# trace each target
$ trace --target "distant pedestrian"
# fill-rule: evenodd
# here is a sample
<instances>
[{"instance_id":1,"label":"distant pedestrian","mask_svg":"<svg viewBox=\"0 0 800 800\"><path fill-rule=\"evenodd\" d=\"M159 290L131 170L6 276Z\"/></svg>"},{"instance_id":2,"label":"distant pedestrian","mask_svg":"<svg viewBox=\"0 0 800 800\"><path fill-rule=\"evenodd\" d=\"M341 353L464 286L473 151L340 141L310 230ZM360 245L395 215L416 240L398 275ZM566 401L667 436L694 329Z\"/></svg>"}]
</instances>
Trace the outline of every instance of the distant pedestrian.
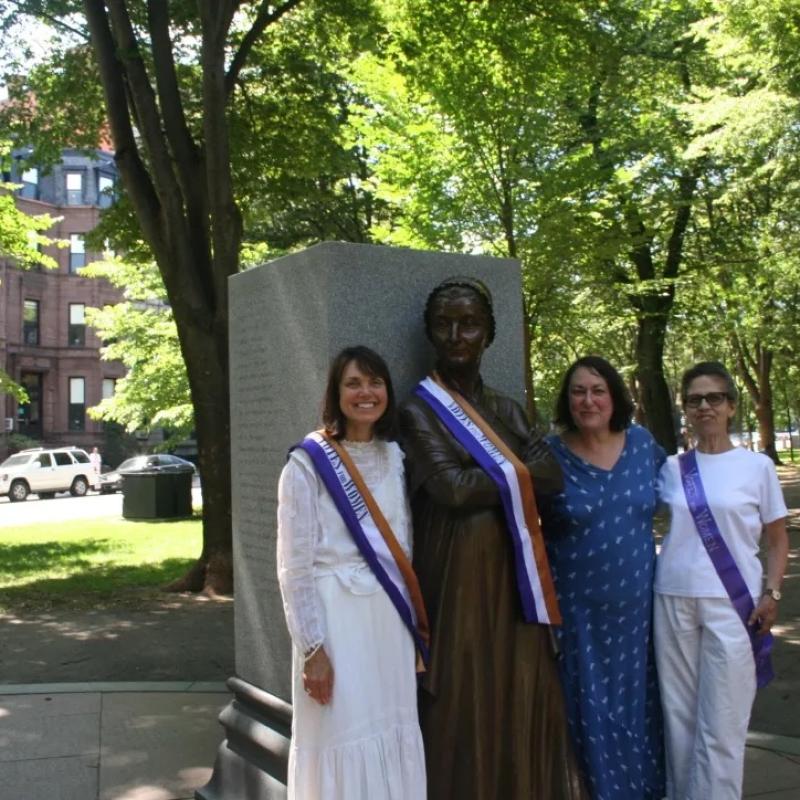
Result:
<instances>
[{"instance_id":1,"label":"distant pedestrian","mask_svg":"<svg viewBox=\"0 0 800 800\"><path fill-rule=\"evenodd\" d=\"M99 491L100 487L100 478L102 463L102 457L99 451L98 447L94 446L89 456L92 473L92 484L94 489Z\"/></svg>"}]
</instances>

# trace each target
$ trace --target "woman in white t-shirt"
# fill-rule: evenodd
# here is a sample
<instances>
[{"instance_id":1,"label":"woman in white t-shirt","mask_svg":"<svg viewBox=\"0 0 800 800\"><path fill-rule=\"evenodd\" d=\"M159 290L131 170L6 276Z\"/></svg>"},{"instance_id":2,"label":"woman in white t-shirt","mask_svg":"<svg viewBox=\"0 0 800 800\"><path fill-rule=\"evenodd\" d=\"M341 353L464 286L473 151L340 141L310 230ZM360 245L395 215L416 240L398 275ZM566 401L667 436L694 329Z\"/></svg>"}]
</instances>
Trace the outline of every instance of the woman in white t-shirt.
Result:
<instances>
[{"instance_id":1,"label":"woman in white t-shirt","mask_svg":"<svg viewBox=\"0 0 800 800\"><path fill-rule=\"evenodd\" d=\"M657 560L654 615L656 657L665 721L668 796L670 800L738 800L741 796L746 734L756 687L756 668L750 638L701 539L687 503L681 479L678 456L669 457L659 477L660 498L671 511L670 529ZM727 432L736 407L737 391L730 373L719 362L703 362L684 372L681 391L686 418L696 437L696 458L707 504L756 606L749 620L763 636L775 622L788 553L787 512L773 462L765 455L734 446ZM766 585L762 591L762 568L758 556L761 533L766 531L768 551Z\"/></svg>"}]
</instances>

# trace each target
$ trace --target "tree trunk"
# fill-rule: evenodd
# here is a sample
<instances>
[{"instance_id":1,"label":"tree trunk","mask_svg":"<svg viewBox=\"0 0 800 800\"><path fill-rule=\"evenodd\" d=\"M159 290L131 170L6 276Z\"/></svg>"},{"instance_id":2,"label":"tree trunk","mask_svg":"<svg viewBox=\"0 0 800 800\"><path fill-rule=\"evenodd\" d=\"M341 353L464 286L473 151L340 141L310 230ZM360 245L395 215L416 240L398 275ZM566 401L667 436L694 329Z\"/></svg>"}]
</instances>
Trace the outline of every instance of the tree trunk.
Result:
<instances>
[{"instance_id":1,"label":"tree trunk","mask_svg":"<svg viewBox=\"0 0 800 800\"><path fill-rule=\"evenodd\" d=\"M762 383L762 402L755 406L755 410L758 421L761 447L761 451L768 455L772 459L775 464L782 464L777 453L776 444L774 416L771 394L771 388L766 387Z\"/></svg>"},{"instance_id":2,"label":"tree trunk","mask_svg":"<svg viewBox=\"0 0 800 800\"><path fill-rule=\"evenodd\" d=\"M533 376L533 372L531 360L532 346L532 336L533 324L526 300L523 298L523 351L525 360L524 369L526 400L526 410L529 418L532 424L536 425L538 421L536 404L534 392Z\"/></svg>"},{"instance_id":3,"label":"tree trunk","mask_svg":"<svg viewBox=\"0 0 800 800\"><path fill-rule=\"evenodd\" d=\"M232 594L233 587L230 463L230 414L227 352L224 360L219 358L219 336L187 323L188 336L182 342L182 349L191 387L195 419L195 427L198 449L198 463L201 480L203 500L203 547L199 558L185 575L166 587L172 591L203 591L208 594Z\"/></svg>"},{"instance_id":4,"label":"tree trunk","mask_svg":"<svg viewBox=\"0 0 800 800\"><path fill-rule=\"evenodd\" d=\"M674 411L668 385L663 370L663 357L667 318L667 313L640 316L638 323L638 331L636 348L637 364L637 374L641 404L647 425L657 442L670 454L677 453L677 439L674 418Z\"/></svg>"},{"instance_id":5,"label":"tree trunk","mask_svg":"<svg viewBox=\"0 0 800 800\"><path fill-rule=\"evenodd\" d=\"M773 400L773 394L771 384L771 370L774 358L774 351L763 347L758 340L752 348L738 335L734 335L733 342L736 358L737 370L748 391L759 424L760 450L768 455L775 464L781 464L775 445L775 430Z\"/></svg>"}]
</instances>

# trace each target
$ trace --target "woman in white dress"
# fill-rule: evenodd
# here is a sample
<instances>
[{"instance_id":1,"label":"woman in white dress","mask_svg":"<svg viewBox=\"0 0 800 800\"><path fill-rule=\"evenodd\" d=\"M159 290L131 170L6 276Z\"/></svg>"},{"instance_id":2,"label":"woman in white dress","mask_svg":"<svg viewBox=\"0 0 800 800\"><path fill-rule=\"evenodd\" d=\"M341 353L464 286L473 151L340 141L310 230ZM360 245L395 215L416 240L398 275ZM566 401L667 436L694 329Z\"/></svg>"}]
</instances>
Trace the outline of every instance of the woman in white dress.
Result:
<instances>
[{"instance_id":1,"label":"woman in white dress","mask_svg":"<svg viewBox=\"0 0 800 800\"><path fill-rule=\"evenodd\" d=\"M278 531L278 571L287 623L293 643L293 728L289 760L288 797L298 800L421 800L426 794L424 754L417 713L415 641L390 598L356 544L308 452L299 446L292 452L279 482ZM349 454L405 554L410 560L411 534L402 452L392 438L396 406L386 362L365 346L343 349L331 364L323 411L324 432Z\"/></svg>"}]
</instances>

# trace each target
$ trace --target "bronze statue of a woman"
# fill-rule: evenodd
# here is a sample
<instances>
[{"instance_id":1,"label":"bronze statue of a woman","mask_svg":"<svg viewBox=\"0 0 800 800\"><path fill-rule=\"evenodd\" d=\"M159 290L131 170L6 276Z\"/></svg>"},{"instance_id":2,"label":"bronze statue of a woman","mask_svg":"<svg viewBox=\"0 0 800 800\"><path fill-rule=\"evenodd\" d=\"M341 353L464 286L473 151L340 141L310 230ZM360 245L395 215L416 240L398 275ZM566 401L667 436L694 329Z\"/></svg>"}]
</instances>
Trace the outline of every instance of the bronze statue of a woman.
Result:
<instances>
[{"instance_id":1,"label":"bronze statue of a woman","mask_svg":"<svg viewBox=\"0 0 800 800\"><path fill-rule=\"evenodd\" d=\"M563 487L561 469L540 436L531 433L524 411L518 404L485 385L480 378L481 357L494 337L495 322L489 289L474 278L456 277L442 282L429 296L424 315L426 332L436 352L436 372L422 383L400 411L402 443L406 453L414 521L414 560L432 625L431 663L423 681L420 708L427 763L429 800L514 800L578 798L579 794L568 743L564 707L547 622L557 622L557 610L541 541L534 547L518 506L509 497L525 500L525 486L533 483L536 492L558 492ZM511 482L523 478L510 492L493 473L492 459L511 469ZM536 511L531 490L527 505Z\"/></svg>"}]
</instances>

